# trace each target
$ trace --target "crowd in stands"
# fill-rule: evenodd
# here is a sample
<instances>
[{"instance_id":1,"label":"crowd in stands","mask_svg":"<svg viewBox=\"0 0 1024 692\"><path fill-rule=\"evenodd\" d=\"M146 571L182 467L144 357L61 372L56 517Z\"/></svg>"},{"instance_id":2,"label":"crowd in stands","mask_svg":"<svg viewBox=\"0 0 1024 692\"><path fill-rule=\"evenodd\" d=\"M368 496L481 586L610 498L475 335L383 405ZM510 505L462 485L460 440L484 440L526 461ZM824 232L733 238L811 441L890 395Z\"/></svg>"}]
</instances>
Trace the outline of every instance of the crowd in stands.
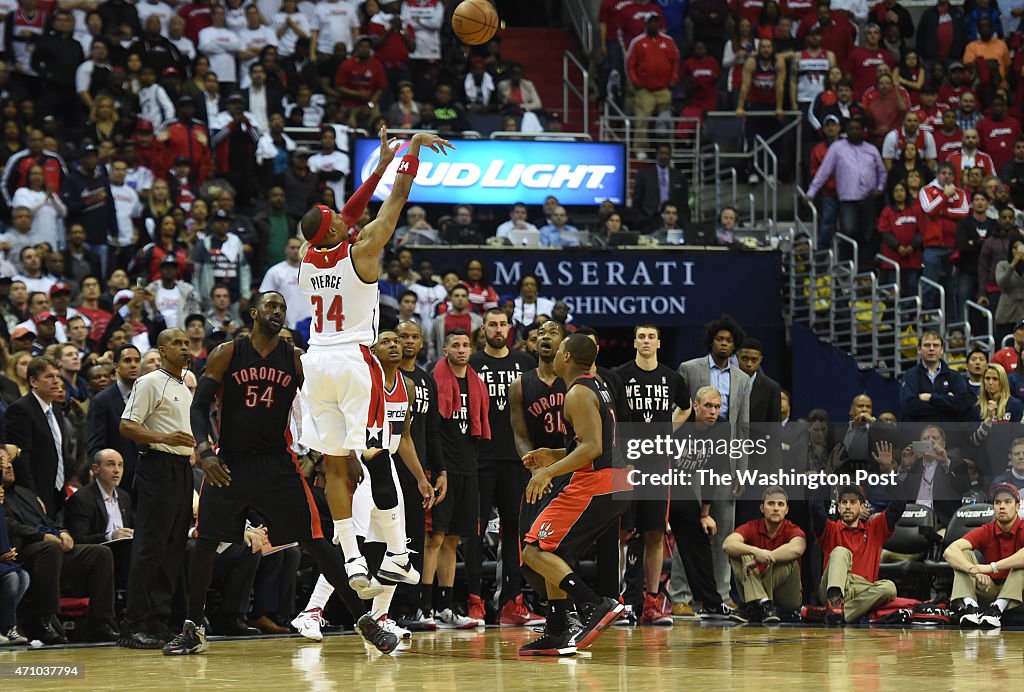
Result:
<instances>
[{"instance_id":1,"label":"crowd in stands","mask_svg":"<svg viewBox=\"0 0 1024 692\"><path fill-rule=\"evenodd\" d=\"M254 291L279 290L289 303L286 337L304 344L309 324L308 307L295 283L301 245L295 222L313 202L339 208L349 187L347 146L351 128L374 131L382 124L457 133L495 117L503 129L559 128L519 66L501 59L500 40L471 51L448 47L443 4L432 0L207 1L172 6L159 0L20 0L7 6L0 65L0 162L4 233L0 235L0 397L6 446L0 447L0 643L24 643L23 633L46 644L63 643L61 597L89 597L85 635L102 642L117 638L115 589L123 588L130 566L125 549L133 530L132 480L139 448L118 433L127 394L140 374L159 368L158 334L166 328L183 328L192 358L185 384L194 388L210 349L252 327L249 309ZM709 325L705 352L678 367L687 393L674 404L691 412L688 424L701 433L719 421L742 433L748 424L778 424L785 430L793 410L808 411L805 433L776 436L797 470L833 472L845 467L897 472L902 481L895 487L827 487L821 496L800 498L792 487L696 505L688 524L708 545L678 542L668 604L642 575L624 595L643 624L663 624L693 601L707 617L771 622L792 615L802 604L820 604L809 616L854 623L898 592L877 576L883 542L893 531L907 501L932 510L948 524L963 498L987 499L995 482L993 535L968 534L966 548L982 549L987 566L948 560L957 570L954 605L981 627L999 616L979 606L1021 604L1017 569L997 532L1018 532L1019 488L1024 487L1024 447L1015 440L1001 454L973 452L1003 440L1024 415L1024 383L1017 372L1024 347L1024 145L1012 77L1021 70L1014 53L1017 17L981 0L968 12L941 2L918 25L916 53L904 43L915 33L909 14L895 1L877 5L870 16L852 3L694 0L685 16L676 2L604 2L601 23L608 64L635 87L639 111L717 108L717 79L728 79L728 106L740 114L798 108L807 113L808 137L820 139L810 161L816 176L809 191L833 212L823 214L819 241L828 243L833 226L874 244L906 268L902 279L912 281L914 269L994 308L1014 335L1014 346L994 354L971 352L962 377L943 361L942 336L925 333L920 342L920 365L906 375L901 411L877 415L862 395L855 398L849 423L833 425L814 402L795 402L759 368L763 348L728 318ZM449 269L418 260L412 247L423 244L616 245L629 226L646 232L653 243L684 243L691 203L685 178L672 166L672 147L657 146L654 164L639 173L630 207L594 211L596 238L581 233L555 196L538 209L514 204L499 225L481 227L464 204L432 222L427 211L411 205L381 268L381 325L410 333L409 365L431 366L444 357L451 336L469 335L474 351L519 351L531 366L550 352L555 333L593 332L575 324L567 306L546 296L538 276L523 275L516 295L499 296L480 261ZM257 517L238 543L223 546L214 581L222 596L210 610L211 632L234 635L284 632L296 611L298 573L310 567L297 547L265 551L269 538ZM478 619L524 625L532 616L519 592L502 595L496 614L483 611L490 594L468 593L466 612ZM753 582L746 560L762 565L803 560L804 568L788 574L785 591ZM653 56L686 46L681 29L685 18L699 31L682 65L658 63ZM319 499L325 482L317 451L295 447ZM738 242L736 209L724 208L712 237L725 245ZM905 432L881 438L889 419L924 423L919 453ZM416 597L403 604L405 622L430 624ZM499 314L512 327L497 341L484 319ZM301 148L286 128L313 128L312 148ZM630 550L643 552L652 542L634 536ZM1019 588L1016 597L997 594L994 584ZM775 531L788 510L795 526ZM742 588L730 586L730 563ZM841 520L826 518L833 501Z\"/></svg>"}]
</instances>

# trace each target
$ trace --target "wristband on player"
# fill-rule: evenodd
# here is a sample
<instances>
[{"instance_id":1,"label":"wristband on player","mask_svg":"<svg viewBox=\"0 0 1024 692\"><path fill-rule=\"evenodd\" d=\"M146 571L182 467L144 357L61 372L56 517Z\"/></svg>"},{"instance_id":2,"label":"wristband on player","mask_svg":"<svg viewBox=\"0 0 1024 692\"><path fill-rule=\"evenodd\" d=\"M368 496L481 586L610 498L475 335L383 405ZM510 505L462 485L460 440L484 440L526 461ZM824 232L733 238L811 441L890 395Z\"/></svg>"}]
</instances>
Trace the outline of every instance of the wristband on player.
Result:
<instances>
[{"instance_id":1,"label":"wristband on player","mask_svg":"<svg viewBox=\"0 0 1024 692\"><path fill-rule=\"evenodd\" d=\"M203 459L212 458L216 458L217 456L216 452L210 447L208 447L199 451L200 458Z\"/></svg>"},{"instance_id":2,"label":"wristband on player","mask_svg":"<svg viewBox=\"0 0 1024 692\"><path fill-rule=\"evenodd\" d=\"M998 571L997 567L995 562L991 562L990 565L991 570L993 575L997 573Z\"/></svg>"},{"instance_id":3,"label":"wristband on player","mask_svg":"<svg viewBox=\"0 0 1024 692\"><path fill-rule=\"evenodd\" d=\"M417 176L419 160L416 156L405 155L398 166L397 173L410 175L413 179Z\"/></svg>"}]
</instances>

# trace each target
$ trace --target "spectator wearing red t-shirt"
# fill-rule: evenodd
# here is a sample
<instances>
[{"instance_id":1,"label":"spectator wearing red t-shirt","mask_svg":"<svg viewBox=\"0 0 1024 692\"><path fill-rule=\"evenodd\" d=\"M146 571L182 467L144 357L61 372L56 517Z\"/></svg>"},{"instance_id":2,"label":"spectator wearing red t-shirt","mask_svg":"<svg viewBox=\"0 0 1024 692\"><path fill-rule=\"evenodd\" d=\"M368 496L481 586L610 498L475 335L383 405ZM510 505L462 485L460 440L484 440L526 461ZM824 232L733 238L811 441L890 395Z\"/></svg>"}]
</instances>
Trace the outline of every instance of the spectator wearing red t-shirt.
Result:
<instances>
[{"instance_id":1,"label":"spectator wearing red t-shirt","mask_svg":"<svg viewBox=\"0 0 1024 692\"><path fill-rule=\"evenodd\" d=\"M837 11L833 13L830 8L827 0L818 3L816 14L810 14L801 20L798 32L798 38L805 39L812 27L818 27L821 32L821 47L832 52L835 56L838 65L844 65L849 55L854 50L857 31L845 13Z\"/></svg>"},{"instance_id":2,"label":"spectator wearing red t-shirt","mask_svg":"<svg viewBox=\"0 0 1024 692\"><path fill-rule=\"evenodd\" d=\"M350 108L364 110L377 108L383 91L388 85L385 68L372 54L372 41L364 37L357 41L354 54L340 65L335 76L335 84L342 96L342 105Z\"/></svg>"},{"instance_id":3,"label":"spectator wearing red t-shirt","mask_svg":"<svg viewBox=\"0 0 1024 692\"><path fill-rule=\"evenodd\" d=\"M995 95L990 102L990 114L982 119L978 124L977 128L980 138L980 148L990 155L996 171L1001 171L1005 164L1013 158L1014 143L1021 133L1021 125L1018 119L1008 115L1006 111L1006 99L1001 95Z\"/></svg>"},{"instance_id":4,"label":"spectator wearing red t-shirt","mask_svg":"<svg viewBox=\"0 0 1024 692\"><path fill-rule=\"evenodd\" d=\"M400 16L395 14L378 13L369 23L368 34L374 42L374 56L384 67L388 82L393 90L397 92L397 85L402 81L411 80L410 63L410 52L415 50L416 40L414 27L410 24L403 25Z\"/></svg>"},{"instance_id":5,"label":"spectator wearing red t-shirt","mask_svg":"<svg viewBox=\"0 0 1024 692\"><path fill-rule=\"evenodd\" d=\"M716 58L708 53L705 43L701 39L694 42L692 55L683 62L681 70L681 79L686 92L686 102L682 115L692 117L701 117L704 112L716 110L718 96L717 81L722 71Z\"/></svg>"},{"instance_id":6,"label":"spectator wearing red t-shirt","mask_svg":"<svg viewBox=\"0 0 1024 692\"><path fill-rule=\"evenodd\" d=\"M961 98L964 93L971 92L971 88L969 84L970 76L966 71L963 64L959 62L952 62L948 69L948 83L942 85L939 89L938 99L940 103L946 104L950 109L955 110L960 108Z\"/></svg>"},{"instance_id":7,"label":"spectator wearing red t-shirt","mask_svg":"<svg viewBox=\"0 0 1024 692\"><path fill-rule=\"evenodd\" d=\"M732 6L734 19L747 19L756 27L758 26L760 17L764 4L764 0L732 0Z\"/></svg>"},{"instance_id":8,"label":"spectator wearing red t-shirt","mask_svg":"<svg viewBox=\"0 0 1024 692\"><path fill-rule=\"evenodd\" d=\"M952 543L945 551L943 557L954 570L954 579L950 605L958 611L958 618L961 628L1000 628L1003 612L1022 605L1022 588L1024 584L1024 557L1018 554L1024 546L1024 523L1018 516L1020 497L1018 489L1009 483L1000 483L992 488L991 493L995 517L991 523L974 529ZM978 559L975 550L982 553L982 563Z\"/></svg>"},{"instance_id":9,"label":"spectator wearing red t-shirt","mask_svg":"<svg viewBox=\"0 0 1024 692\"><path fill-rule=\"evenodd\" d=\"M844 71L849 77L853 85L855 99L860 101L865 91L870 87L875 85L878 76L877 69L880 64L887 64L891 70L896 67L896 62L891 53L880 47L881 32L878 26L874 24L868 24L864 31L863 45L852 50L847 57L843 65Z\"/></svg>"},{"instance_id":10,"label":"spectator wearing red t-shirt","mask_svg":"<svg viewBox=\"0 0 1024 692\"><path fill-rule=\"evenodd\" d=\"M1024 320L1018 322L1013 332L1014 345L1001 349L994 354L989 362L992 364L998 364L1002 366L1008 375L1015 373L1019 367L1021 350L1024 350Z\"/></svg>"},{"instance_id":11,"label":"spectator wearing red t-shirt","mask_svg":"<svg viewBox=\"0 0 1024 692\"><path fill-rule=\"evenodd\" d=\"M656 3L649 0L633 0L633 2L623 6L618 10L614 21L620 33L622 40L622 45L627 47L634 38L644 33L648 15L653 13L657 15L660 21L660 26L665 27L664 16L661 7Z\"/></svg>"},{"instance_id":12,"label":"spectator wearing red t-shirt","mask_svg":"<svg viewBox=\"0 0 1024 692\"><path fill-rule=\"evenodd\" d=\"M935 141L937 157L937 162L947 161L952 155L961 151L962 147L963 132L959 128L957 124L956 111L952 110L945 110L942 115L942 127L934 130L932 134Z\"/></svg>"},{"instance_id":13,"label":"spectator wearing red t-shirt","mask_svg":"<svg viewBox=\"0 0 1024 692\"><path fill-rule=\"evenodd\" d=\"M866 507L866 497L862 488L856 484L840 487L838 495L839 520L828 520L823 506L816 502L811 503L811 526L821 545L824 557L823 574L819 590L822 601L826 603L825 620L830 624L856 623L866 614L896 597L896 585L890 580L877 580L883 543L894 533L896 525L906 506L902 485L898 484L890 487L890 501L884 512L876 514L866 521L860 519ZM879 442L873 455L884 476L893 470L892 446L884 442Z\"/></svg>"},{"instance_id":14,"label":"spectator wearing red t-shirt","mask_svg":"<svg viewBox=\"0 0 1024 692\"><path fill-rule=\"evenodd\" d=\"M789 510L788 495L782 487L775 486L765 489L760 506L762 518L744 523L723 540L723 550L731 559L733 577L740 586L745 616L752 622L775 623L781 621L779 609L789 614L799 609L802 603L802 593L799 560L806 549L806 536L800 528L786 518Z\"/></svg>"}]
</instances>

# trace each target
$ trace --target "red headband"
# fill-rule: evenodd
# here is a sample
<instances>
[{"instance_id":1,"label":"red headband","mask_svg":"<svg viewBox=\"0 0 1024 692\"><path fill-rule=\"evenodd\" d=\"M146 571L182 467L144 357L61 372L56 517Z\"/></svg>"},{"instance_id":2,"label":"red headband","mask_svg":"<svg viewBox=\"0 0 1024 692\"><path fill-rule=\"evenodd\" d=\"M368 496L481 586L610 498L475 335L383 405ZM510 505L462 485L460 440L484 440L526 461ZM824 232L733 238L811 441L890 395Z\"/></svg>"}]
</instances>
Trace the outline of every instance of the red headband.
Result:
<instances>
[{"instance_id":1,"label":"red headband","mask_svg":"<svg viewBox=\"0 0 1024 692\"><path fill-rule=\"evenodd\" d=\"M317 205L317 209L321 211L321 222L315 234L310 240L311 245L316 246L324 239L330 229L331 224L333 217L333 212L327 207L323 205Z\"/></svg>"}]
</instances>

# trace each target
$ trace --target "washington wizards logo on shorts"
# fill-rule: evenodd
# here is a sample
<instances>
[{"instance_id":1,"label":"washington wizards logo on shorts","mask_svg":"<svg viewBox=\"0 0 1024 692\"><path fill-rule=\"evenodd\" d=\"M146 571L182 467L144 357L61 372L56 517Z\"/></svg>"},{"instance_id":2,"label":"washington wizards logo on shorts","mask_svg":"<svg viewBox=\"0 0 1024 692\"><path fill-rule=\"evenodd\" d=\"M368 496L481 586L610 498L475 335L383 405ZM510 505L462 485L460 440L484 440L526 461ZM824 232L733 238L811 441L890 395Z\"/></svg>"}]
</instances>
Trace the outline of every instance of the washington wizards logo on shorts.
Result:
<instances>
[{"instance_id":1,"label":"washington wizards logo on shorts","mask_svg":"<svg viewBox=\"0 0 1024 692\"><path fill-rule=\"evenodd\" d=\"M551 522L544 522L540 527L537 532L537 536L539 540L543 540L550 536L554 533L553 531Z\"/></svg>"}]
</instances>

